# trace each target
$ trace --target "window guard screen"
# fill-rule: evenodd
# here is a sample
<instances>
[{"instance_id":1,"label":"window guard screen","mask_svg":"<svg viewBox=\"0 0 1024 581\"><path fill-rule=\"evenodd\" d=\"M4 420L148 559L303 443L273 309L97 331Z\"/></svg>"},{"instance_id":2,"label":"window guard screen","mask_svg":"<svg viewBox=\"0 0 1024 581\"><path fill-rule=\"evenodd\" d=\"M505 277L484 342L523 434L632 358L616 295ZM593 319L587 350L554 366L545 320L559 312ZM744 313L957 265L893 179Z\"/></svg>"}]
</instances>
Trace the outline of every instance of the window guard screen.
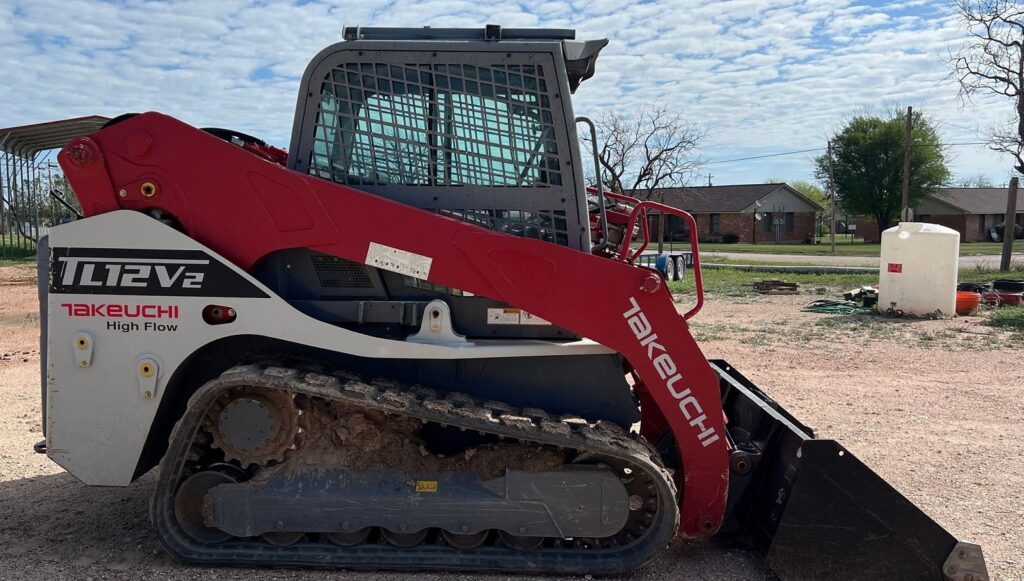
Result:
<instances>
[{"instance_id":1,"label":"window guard screen","mask_svg":"<svg viewBox=\"0 0 1024 581\"><path fill-rule=\"evenodd\" d=\"M537 64L518 64L479 66L460 64L418 64L348 63L337 65L322 81L310 167L311 174L351 185L395 184L429 186L549 187L562 185L561 166L544 66Z\"/></svg>"},{"instance_id":2,"label":"window guard screen","mask_svg":"<svg viewBox=\"0 0 1024 581\"><path fill-rule=\"evenodd\" d=\"M535 212L516 210L465 210L443 209L439 213L459 220L480 226L487 229L523 237L534 238L562 245L568 245L568 231L565 211L559 210L543 210Z\"/></svg>"}]
</instances>

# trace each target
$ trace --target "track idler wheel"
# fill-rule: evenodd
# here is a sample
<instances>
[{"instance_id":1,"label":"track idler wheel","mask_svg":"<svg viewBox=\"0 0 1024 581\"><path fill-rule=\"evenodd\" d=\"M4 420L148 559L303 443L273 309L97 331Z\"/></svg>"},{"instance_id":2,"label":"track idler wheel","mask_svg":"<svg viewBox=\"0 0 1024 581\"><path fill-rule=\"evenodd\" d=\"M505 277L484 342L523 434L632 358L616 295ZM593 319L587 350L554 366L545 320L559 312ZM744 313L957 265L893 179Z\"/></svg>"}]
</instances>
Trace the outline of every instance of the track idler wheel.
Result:
<instances>
[{"instance_id":1,"label":"track idler wheel","mask_svg":"<svg viewBox=\"0 0 1024 581\"><path fill-rule=\"evenodd\" d=\"M373 527L367 527L357 531L351 532L337 532L325 533L324 536L328 541L338 546L345 547L350 547L360 545L367 542Z\"/></svg>"},{"instance_id":2,"label":"track idler wheel","mask_svg":"<svg viewBox=\"0 0 1024 581\"><path fill-rule=\"evenodd\" d=\"M226 541L234 537L230 533L205 525L205 514L208 510L206 499L209 491L218 485L238 482L235 478L222 472L209 470L196 473L190 476L183 481L175 494L174 503L174 514L182 530L195 540L208 544L214 544Z\"/></svg>"},{"instance_id":3,"label":"track idler wheel","mask_svg":"<svg viewBox=\"0 0 1024 581\"><path fill-rule=\"evenodd\" d=\"M381 532L383 538L390 544L399 548L412 548L424 542L430 530L426 529L413 533L397 533L383 529Z\"/></svg>"},{"instance_id":4,"label":"track idler wheel","mask_svg":"<svg viewBox=\"0 0 1024 581\"><path fill-rule=\"evenodd\" d=\"M481 545L486 541L489 530L484 530L477 533L470 534L454 533L444 530L441 534L446 543L454 548L461 550L471 550Z\"/></svg>"},{"instance_id":5,"label":"track idler wheel","mask_svg":"<svg viewBox=\"0 0 1024 581\"><path fill-rule=\"evenodd\" d=\"M544 538L540 537L520 536L511 534L504 531L499 531L498 536L503 545L511 549L519 551L531 551L537 549L543 544Z\"/></svg>"},{"instance_id":6,"label":"track idler wheel","mask_svg":"<svg viewBox=\"0 0 1024 581\"><path fill-rule=\"evenodd\" d=\"M301 540L303 533L301 532L269 532L261 535L261 538L268 543L274 546L281 547L286 547L292 545Z\"/></svg>"}]
</instances>

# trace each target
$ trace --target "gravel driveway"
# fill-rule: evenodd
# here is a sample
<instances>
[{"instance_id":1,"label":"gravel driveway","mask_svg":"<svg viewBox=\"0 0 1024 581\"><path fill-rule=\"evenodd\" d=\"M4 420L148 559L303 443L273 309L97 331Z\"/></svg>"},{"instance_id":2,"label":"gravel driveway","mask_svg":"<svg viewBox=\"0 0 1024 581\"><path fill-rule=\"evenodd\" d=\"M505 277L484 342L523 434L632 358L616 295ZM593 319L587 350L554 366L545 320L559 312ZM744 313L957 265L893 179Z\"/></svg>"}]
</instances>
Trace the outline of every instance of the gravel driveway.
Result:
<instances>
[{"instance_id":1,"label":"gravel driveway","mask_svg":"<svg viewBox=\"0 0 1024 581\"><path fill-rule=\"evenodd\" d=\"M959 538L982 544L994 579L1024 579L1024 469L1018 455L1024 428L1022 353L1018 340L983 326L974 318L945 321L850 320L798 312L807 297L712 298L693 326L709 357L726 359L807 423L840 441ZM155 481L151 473L129 488L92 488L84 486L45 457L32 452L31 445L41 439L38 379L37 315L31 271L0 267L0 579L360 579L463 579L471 576L234 569L205 570L181 565L163 552L149 528L147 504ZM765 572L758 555L716 542L676 542L657 562L631 577L637 579L765 579Z\"/></svg>"}]
</instances>

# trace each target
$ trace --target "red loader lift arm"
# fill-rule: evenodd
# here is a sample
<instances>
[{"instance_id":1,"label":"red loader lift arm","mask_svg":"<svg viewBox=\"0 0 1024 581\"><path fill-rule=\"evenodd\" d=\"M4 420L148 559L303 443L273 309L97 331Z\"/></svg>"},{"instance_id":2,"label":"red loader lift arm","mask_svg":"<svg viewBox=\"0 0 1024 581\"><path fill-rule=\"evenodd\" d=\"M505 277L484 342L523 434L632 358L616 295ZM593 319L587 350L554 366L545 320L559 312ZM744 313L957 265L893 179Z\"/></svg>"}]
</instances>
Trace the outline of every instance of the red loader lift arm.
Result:
<instances>
[{"instance_id":1,"label":"red loader lift arm","mask_svg":"<svg viewBox=\"0 0 1024 581\"><path fill-rule=\"evenodd\" d=\"M174 217L188 235L247 270L272 251L303 247L364 263L372 243L429 258L426 280L512 304L621 353L635 370L645 426L669 426L675 438L680 459L681 533L689 538L714 534L722 524L729 484L729 455L719 380L690 333L659 274L624 261L595 256L550 243L499 233L286 169L167 116L149 112L117 123L87 138L75 139L58 158L88 217L122 209L142 211L161 209ZM634 208L627 233L648 207L693 219L675 209L643 201ZM632 255L625 240L620 254L628 260Z\"/></svg>"}]
</instances>

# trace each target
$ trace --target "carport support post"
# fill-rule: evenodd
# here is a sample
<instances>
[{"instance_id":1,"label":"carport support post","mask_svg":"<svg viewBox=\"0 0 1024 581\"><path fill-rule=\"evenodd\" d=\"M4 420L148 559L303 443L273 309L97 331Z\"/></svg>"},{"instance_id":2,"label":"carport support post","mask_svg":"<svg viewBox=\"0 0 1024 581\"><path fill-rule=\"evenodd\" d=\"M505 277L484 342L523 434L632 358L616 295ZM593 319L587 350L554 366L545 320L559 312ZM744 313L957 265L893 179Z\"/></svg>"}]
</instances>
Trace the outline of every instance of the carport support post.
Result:
<instances>
[{"instance_id":1,"label":"carport support post","mask_svg":"<svg viewBox=\"0 0 1024 581\"><path fill-rule=\"evenodd\" d=\"M1009 271L1011 264L1011 258L1015 234L1017 203L1018 177L1011 177L1007 197L1007 209L1004 217L1003 244L1000 267L1000 271L1005 272Z\"/></svg>"}]
</instances>

